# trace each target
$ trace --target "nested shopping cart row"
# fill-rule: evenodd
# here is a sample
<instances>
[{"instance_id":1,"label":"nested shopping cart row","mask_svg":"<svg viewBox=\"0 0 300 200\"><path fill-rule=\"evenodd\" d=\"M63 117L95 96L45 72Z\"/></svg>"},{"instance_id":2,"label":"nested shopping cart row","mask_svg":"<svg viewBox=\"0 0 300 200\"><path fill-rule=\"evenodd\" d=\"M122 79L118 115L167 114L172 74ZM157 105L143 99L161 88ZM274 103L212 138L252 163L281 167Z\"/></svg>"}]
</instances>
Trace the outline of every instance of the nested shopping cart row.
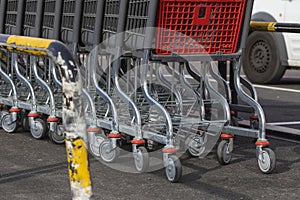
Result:
<instances>
[{"instance_id":1,"label":"nested shopping cart row","mask_svg":"<svg viewBox=\"0 0 300 200\"><path fill-rule=\"evenodd\" d=\"M59 40L67 44L80 64L80 72L83 80L88 140L90 152L106 162L117 162L119 151L123 146L130 145L136 170L142 172L149 170L149 152L161 151L167 179L172 182L178 181L182 174L179 156L186 151L192 156L203 157L219 142L217 150L218 159L221 164L230 164L234 135L238 135L256 138L257 157L259 169L265 173L270 173L275 168L275 156L265 136L265 118L261 106L257 103L255 91L250 84L240 78L241 60L242 49L247 36L253 1L249 0L190 0L186 1L172 0L96 0L33 1L25 0L17 1L1 0L0 5L1 12L0 29L1 33L47 38ZM61 127L61 84L53 63L42 56L11 53L3 50L1 60L1 102L5 109L2 108L2 127L8 132L15 131L16 122L22 122L24 128L29 129L35 138L40 138L48 132L51 139L58 143L63 142L64 136ZM219 75L217 68L223 66L228 60L234 65L234 88L230 88L227 82ZM252 126L248 128L239 127L236 122L237 113L245 110L250 113ZM235 89L239 96L248 106L231 105L231 89ZM249 96L241 87L241 83L250 89L253 95ZM44 120L49 122L48 128Z\"/></svg>"}]
</instances>

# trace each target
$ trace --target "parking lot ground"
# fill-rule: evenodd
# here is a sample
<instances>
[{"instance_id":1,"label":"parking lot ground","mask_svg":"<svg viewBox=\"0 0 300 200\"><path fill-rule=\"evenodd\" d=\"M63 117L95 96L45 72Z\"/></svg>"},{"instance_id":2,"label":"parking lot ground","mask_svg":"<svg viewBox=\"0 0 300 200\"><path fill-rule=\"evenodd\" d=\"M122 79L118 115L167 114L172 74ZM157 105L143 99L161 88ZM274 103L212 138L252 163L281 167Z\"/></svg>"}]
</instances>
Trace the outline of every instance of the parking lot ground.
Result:
<instances>
[{"instance_id":1,"label":"parking lot ground","mask_svg":"<svg viewBox=\"0 0 300 200\"><path fill-rule=\"evenodd\" d=\"M272 85L265 85L257 87L260 102L265 112L268 123L273 123L273 125L277 125L299 129L300 131L300 117L299 113L300 107L300 70L287 70L286 74L279 83Z\"/></svg>"},{"instance_id":2,"label":"parking lot ground","mask_svg":"<svg viewBox=\"0 0 300 200\"><path fill-rule=\"evenodd\" d=\"M254 142L252 138L237 137L235 141L232 163L221 167L217 161L215 149L203 159L195 158L188 158L184 154L181 160L183 167L183 176L179 183L169 183L166 179L163 170L141 174L127 173L112 169L93 158L90 159L90 169L94 195L92 199L176 199L281 199L299 199L300 193L300 146L298 142L289 142L270 138L271 148L275 151L277 158L277 166L273 174L262 174L257 167ZM1 159L0 172L0 200L22 200L26 199L34 200L71 199L65 149L64 145L54 145L48 139L40 140L32 139L29 133L22 133L8 134L0 130L0 155Z\"/></svg>"}]
</instances>

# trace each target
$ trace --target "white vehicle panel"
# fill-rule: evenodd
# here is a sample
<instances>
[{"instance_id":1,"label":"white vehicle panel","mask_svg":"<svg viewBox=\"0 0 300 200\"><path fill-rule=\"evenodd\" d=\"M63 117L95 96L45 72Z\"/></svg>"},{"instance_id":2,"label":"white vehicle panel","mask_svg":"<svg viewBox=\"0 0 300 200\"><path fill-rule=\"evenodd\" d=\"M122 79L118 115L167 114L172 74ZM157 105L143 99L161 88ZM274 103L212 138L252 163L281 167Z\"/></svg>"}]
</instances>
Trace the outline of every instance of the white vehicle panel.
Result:
<instances>
[{"instance_id":1,"label":"white vehicle panel","mask_svg":"<svg viewBox=\"0 0 300 200\"><path fill-rule=\"evenodd\" d=\"M284 34L284 35L286 42L288 54L289 62L291 66L300 66L299 64L300 60L300 34L296 34L288 33L289 34ZM284 18L284 22L291 23L300 23L300 14L299 10L300 6L300 0L286 0L285 13Z\"/></svg>"},{"instance_id":2,"label":"white vehicle panel","mask_svg":"<svg viewBox=\"0 0 300 200\"><path fill-rule=\"evenodd\" d=\"M268 13L274 17L279 23L279 21L283 22L284 20L284 13L285 9L286 1L282 0L256 0L254 1L253 10L253 15L259 12L264 12Z\"/></svg>"},{"instance_id":3,"label":"white vehicle panel","mask_svg":"<svg viewBox=\"0 0 300 200\"><path fill-rule=\"evenodd\" d=\"M284 34L284 38L285 38L288 55L288 60L289 66L297 67L298 66L299 68L300 60L300 34L296 34L288 33L286 34Z\"/></svg>"},{"instance_id":4,"label":"white vehicle panel","mask_svg":"<svg viewBox=\"0 0 300 200\"><path fill-rule=\"evenodd\" d=\"M254 2L253 11L253 15L260 12L264 12L269 14L276 19L277 22L298 23L300 23L300 14L299 10L300 6L300 0L275 0L277 1L271 0L255 0ZM286 45L287 50L288 60L289 66L298 67L300 67L300 34L284 33L284 37Z\"/></svg>"}]
</instances>

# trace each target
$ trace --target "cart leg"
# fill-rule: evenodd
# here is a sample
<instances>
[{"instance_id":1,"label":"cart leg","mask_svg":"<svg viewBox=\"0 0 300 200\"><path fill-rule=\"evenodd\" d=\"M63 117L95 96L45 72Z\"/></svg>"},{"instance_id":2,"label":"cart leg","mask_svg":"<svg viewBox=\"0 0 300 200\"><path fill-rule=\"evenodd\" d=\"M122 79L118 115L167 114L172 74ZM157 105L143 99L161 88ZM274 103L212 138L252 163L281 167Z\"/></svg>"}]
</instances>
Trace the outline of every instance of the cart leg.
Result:
<instances>
[{"instance_id":1,"label":"cart leg","mask_svg":"<svg viewBox=\"0 0 300 200\"><path fill-rule=\"evenodd\" d=\"M147 150L143 145L145 144L145 140L133 140L132 143L133 152L134 162L135 166L137 171L142 173L147 171L149 167L149 155Z\"/></svg>"},{"instance_id":2,"label":"cart leg","mask_svg":"<svg viewBox=\"0 0 300 200\"><path fill-rule=\"evenodd\" d=\"M241 60L240 58L237 64L236 62L234 68L235 72L234 75L235 87L238 94L241 99L242 100L249 105L255 110L255 121L258 121L258 125L257 127L259 131L258 134L258 138L256 144L257 148L258 166L260 170L264 173L271 173L274 169L276 165L276 159L275 154L270 148L266 148L269 146L269 142L266 138L265 126L266 122L264 112L260 104L254 99L244 92L244 91L241 86L240 77L241 64Z\"/></svg>"},{"instance_id":3,"label":"cart leg","mask_svg":"<svg viewBox=\"0 0 300 200\"><path fill-rule=\"evenodd\" d=\"M163 150L163 159L165 170L165 174L168 180L169 181L173 183L178 182L182 176L182 167L181 163L179 159L176 155L173 155L176 153L176 149L175 148L171 148L165 147Z\"/></svg>"}]
</instances>

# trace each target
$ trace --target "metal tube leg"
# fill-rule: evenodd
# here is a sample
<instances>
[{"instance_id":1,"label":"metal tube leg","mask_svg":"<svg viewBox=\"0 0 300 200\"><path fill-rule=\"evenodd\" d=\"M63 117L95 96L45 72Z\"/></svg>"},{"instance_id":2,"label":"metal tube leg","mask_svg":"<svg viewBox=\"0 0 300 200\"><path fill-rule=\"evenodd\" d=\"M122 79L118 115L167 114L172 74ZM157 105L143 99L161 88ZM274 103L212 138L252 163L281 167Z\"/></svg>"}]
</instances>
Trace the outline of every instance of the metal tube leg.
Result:
<instances>
[{"instance_id":1,"label":"metal tube leg","mask_svg":"<svg viewBox=\"0 0 300 200\"><path fill-rule=\"evenodd\" d=\"M95 88L98 95L99 95L109 104L112 114L112 124L111 128L112 128L111 132L108 136L110 139L112 146L113 149L117 147L117 140L121 138L121 134L119 132L119 123L118 118L117 109L115 104L108 94L102 89L100 88L96 77L96 72L97 74L96 68L98 65L97 59L98 53L98 47L96 47L92 54L91 58L91 62L88 68L91 74L91 81ZM99 132L94 130L88 129L91 130L87 132L92 133ZM93 136L95 136L94 133Z\"/></svg>"},{"instance_id":2,"label":"metal tube leg","mask_svg":"<svg viewBox=\"0 0 300 200\"><path fill-rule=\"evenodd\" d=\"M136 135L134 140L143 140L143 137L141 127L142 125L140 112L135 104L122 90L119 83L119 78L118 74L120 67L121 63L120 62L120 58L118 58L113 64L113 80L115 85L116 91L118 95L123 101L128 103L130 107L133 111L134 113L135 125Z\"/></svg>"},{"instance_id":3,"label":"metal tube leg","mask_svg":"<svg viewBox=\"0 0 300 200\"><path fill-rule=\"evenodd\" d=\"M173 134L173 129L172 120L170 115L163 106L153 99L149 93L146 77L147 77L147 73L149 69L149 51L146 50L144 53L143 62L142 61L141 72L141 84L143 92L145 97L149 103L151 105L155 106L161 113L165 118L166 120L166 146L164 151L166 151L163 153L167 153L171 151L175 154L176 150L174 147Z\"/></svg>"},{"instance_id":4,"label":"metal tube leg","mask_svg":"<svg viewBox=\"0 0 300 200\"><path fill-rule=\"evenodd\" d=\"M37 108L36 99L35 93L33 87L29 81L29 80L25 79L27 78L23 76L19 70L18 61L18 55L15 53L13 53L12 56L13 61L14 69L16 73L17 78L21 81L27 86L30 91L30 96L31 94L32 103L31 101L32 107L30 112L28 115L29 121L29 125L31 128L31 129L35 128L35 118L37 118L39 116L37 112ZM30 59L30 68L32 64L32 56Z\"/></svg>"},{"instance_id":5,"label":"metal tube leg","mask_svg":"<svg viewBox=\"0 0 300 200\"><path fill-rule=\"evenodd\" d=\"M234 66L233 61L230 61L230 67L229 82L230 87L231 91L231 96L232 98L231 103L234 104L238 104L238 99L236 90L234 84Z\"/></svg>"},{"instance_id":6,"label":"metal tube leg","mask_svg":"<svg viewBox=\"0 0 300 200\"><path fill-rule=\"evenodd\" d=\"M193 93L194 98L197 99L197 103L199 103L200 111L200 117L201 121L204 120L204 116L205 110L202 95L200 93L193 89L193 88L190 84L186 78L185 72L184 71L184 67L186 67L190 64L188 63L181 63L180 66L179 71L181 75L180 78L180 80L185 89L188 90L192 91Z\"/></svg>"},{"instance_id":7,"label":"metal tube leg","mask_svg":"<svg viewBox=\"0 0 300 200\"><path fill-rule=\"evenodd\" d=\"M240 76L241 64L241 59L239 59L239 60L234 67L234 80L235 86L237 93L241 99L243 101L249 105L254 108L255 112L255 116L256 114L258 118L258 125L259 131L258 138L258 142L262 143L266 142L267 145L268 143L266 139L265 128L265 124L266 122L264 112L260 104L256 101L247 94L244 91L241 86Z\"/></svg>"},{"instance_id":8,"label":"metal tube leg","mask_svg":"<svg viewBox=\"0 0 300 200\"><path fill-rule=\"evenodd\" d=\"M11 87L12 92L11 96L12 94L12 107L14 108L18 108L17 97L16 87L13 81L8 74L5 73L2 68L2 65L6 65L4 64L0 61L1 63L0 70L0 74L4 79L4 80L8 82Z\"/></svg>"},{"instance_id":9,"label":"metal tube leg","mask_svg":"<svg viewBox=\"0 0 300 200\"><path fill-rule=\"evenodd\" d=\"M50 115L47 120L50 126L50 131L52 132L56 132L57 130L57 125L58 119L56 116L56 110L54 96L52 91L48 84L39 76L37 68L37 62L36 57L32 57L30 58L32 69L33 67L33 72L36 79L38 83L40 83L47 91L49 96L50 102Z\"/></svg>"},{"instance_id":10,"label":"metal tube leg","mask_svg":"<svg viewBox=\"0 0 300 200\"><path fill-rule=\"evenodd\" d=\"M207 74L212 71L211 66L212 68L211 63L207 62L205 62L204 65L204 75L205 73L204 80L205 84L210 91L214 94L215 94L219 101L222 106L223 110L223 118L226 122L225 126L226 125L230 123L230 118L231 118L230 114L230 110L229 105L226 99L212 86L210 80L209 82L209 78Z\"/></svg>"},{"instance_id":11,"label":"metal tube leg","mask_svg":"<svg viewBox=\"0 0 300 200\"><path fill-rule=\"evenodd\" d=\"M18 65L17 54L15 53L12 54L13 58L12 56L13 61L14 69L18 78L19 79L27 86L30 91L31 96L32 100L32 112L35 113L36 113L36 99L34 90L30 82L20 73Z\"/></svg>"},{"instance_id":12,"label":"metal tube leg","mask_svg":"<svg viewBox=\"0 0 300 200\"><path fill-rule=\"evenodd\" d=\"M156 76L158 79L159 83L166 87L170 90L172 90L172 84L164 77L162 72L161 67L157 67L156 72ZM174 91L171 91L174 93L175 97L176 104L178 105L178 112L181 113L183 109L182 98L182 97L179 91L175 88L174 89L173 87Z\"/></svg>"}]
</instances>

